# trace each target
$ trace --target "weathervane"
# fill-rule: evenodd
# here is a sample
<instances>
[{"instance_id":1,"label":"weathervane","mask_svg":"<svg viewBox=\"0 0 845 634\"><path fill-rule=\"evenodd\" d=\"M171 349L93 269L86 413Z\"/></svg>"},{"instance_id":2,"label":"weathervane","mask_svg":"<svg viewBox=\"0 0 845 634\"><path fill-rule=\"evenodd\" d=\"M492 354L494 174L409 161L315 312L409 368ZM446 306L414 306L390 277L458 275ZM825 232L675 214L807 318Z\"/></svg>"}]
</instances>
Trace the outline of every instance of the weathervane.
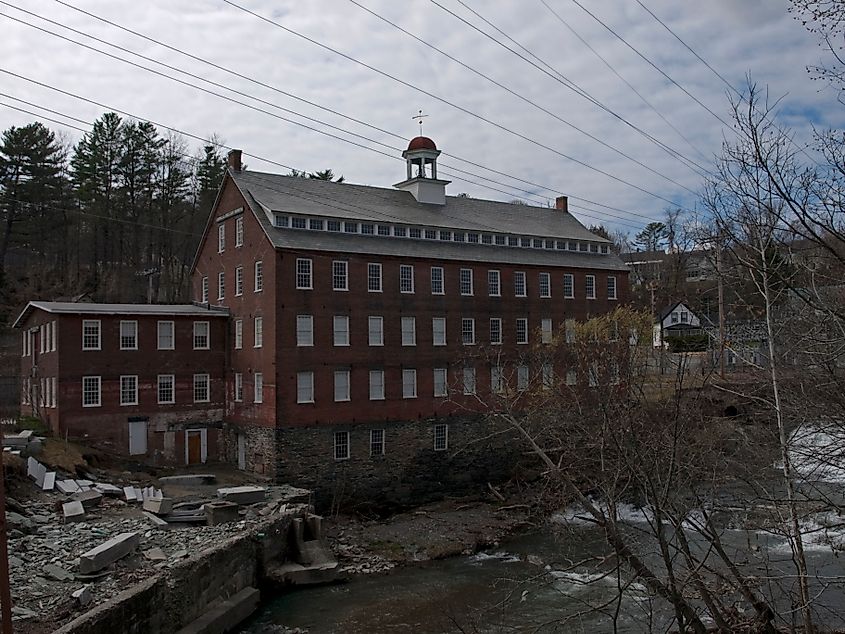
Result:
<instances>
[{"instance_id":1,"label":"weathervane","mask_svg":"<svg viewBox=\"0 0 845 634\"><path fill-rule=\"evenodd\" d=\"M427 117L430 115L424 114L422 110L419 110L417 115L413 115L412 119L418 121L420 128L420 137L423 133L423 118Z\"/></svg>"}]
</instances>

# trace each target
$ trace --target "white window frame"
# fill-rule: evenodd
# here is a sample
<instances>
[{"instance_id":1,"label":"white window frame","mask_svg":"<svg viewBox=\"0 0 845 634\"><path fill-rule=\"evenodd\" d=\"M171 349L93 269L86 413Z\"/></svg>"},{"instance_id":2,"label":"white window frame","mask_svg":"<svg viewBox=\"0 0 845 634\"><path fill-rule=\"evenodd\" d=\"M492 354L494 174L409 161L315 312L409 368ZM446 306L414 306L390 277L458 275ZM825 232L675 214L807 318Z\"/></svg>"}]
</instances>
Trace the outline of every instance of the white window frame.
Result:
<instances>
[{"instance_id":1,"label":"white window frame","mask_svg":"<svg viewBox=\"0 0 845 634\"><path fill-rule=\"evenodd\" d=\"M370 429L370 456L381 456L385 455L385 439L386 435L384 429L380 428L381 429ZM375 440L378 434L380 440Z\"/></svg>"},{"instance_id":2,"label":"white window frame","mask_svg":"<svg viewBox=\"0 0 845 634\"><path fill-rule=\"evenodd\" d=\"M101 320L91 320L87 319L82 321L82 351L101 350L102 336L102 327ZM89 333L86 335L86 328L92 328L96 326L96 333ZM94 344L90 339L96 336L96 343ZM31 337L30 339L30 353L32 352ZM86 345L86 336L89 338L89 343Z\"/></svg>"},{"instance_id":3,"label":"white window frame","mask_svg":"<svg viewBox=\"0 0 845 634\"><path fill-rule=\"evenodd\" d=\"M201 279L201 303L209 303L209 281L208 276L203 276Z\"/></svg>"},{"instance_id":4,"label":"white window frame","mask_svg":"<svg viewBox=\"0 0 845 634\"><path fill-rule=\"evenodd\" d=\"M101 392L102 382L101 376L88 375L90 376L82 376L82 392L81 396L82 400L82 407L84 408L101 407L102 390ZM90 387L86 387L86 383L94 383L96 386L96 390L95 394L96 398L96 402L92 401L86 402L86 395L90 395L92 391Z\"/></svg>"},{"instance_id":5,"label":"white window frame","mask_svg":"<svg viewBox=\"0 0 845 634\"><path fill-rule=\"evenodd\" d=\"M254 348L263 348L263 316L254 316Z\"/></svg>"},{"instance_id":6,"label":"white window frame","mask_svg":"<svg viewBox=\"0 0 845 634\"><path fill-rule=\"evenodd\" d=\"M448 368L433 368L433 396L437 398L448 396Z\"/></svg>"},{"instance_id":7,"label":"white window frame","mask_svg":"<svg viewBox=\"0 0 845 634\"><path fill-rule=\"evenodd\" d=\"M314 374L311 370L304 372L297 372L297 403L300 404L315 403L314 392ZM304 392L307 398L303 399Z\"/></svg>"},{"instance_id":8,"label":"white window frame","mask_svg":"<svg viewBox=\"0 0 845 634\"><path fill-rule=\"evenodd\" d=\"M384 377L385 375L384 370L369 370L369 400L385 400L385 386Z\"/></svg>"},{"instance_id":9,"label":"white window frame","mask_svg":"<svg viewBox=\"0 0 845 634\"><path fill-rule=\"evenodd\" d=\"M335 460L338 461L348 460L351 455L351 448L350 446L351 440L349 431L335 431L333 438L333 455Z\"/></svg>"},{"instance_id":10,"label":"white window frame","mask_svg":"<svg viewBox=\"0 0 845 634\"><path fill-rule=\"evenodd\" d=\"M243 246L244 233L243 216L238 216L235 221L235 248Z\"/></svg>"},{"instance_id":11,"label":"white window frame","mask_svg":"<svg viewBox=\"0 0 845 634\"><path fill-rule=\"evenodd\" d=\"M335 291L349 291L349 284L348 261L344 260L334 260L332 263L332 289Z\"/></svg>"},{"instance_id":12,"label":"white window frame","mask_svg":"<svg viewBox=\"0 0 845 634\"><path fill-rule=\"evenodd\" d=\"M197 373L193 375L193 387L192 394L194 403L206 403L210 402L211 379L209 373ZM203 382L204 384L205 398L202 397Z\"/></svg>"},{"instance_id":13,"label":"white window frame","mask_svg":"<svg viewBox=\"0 0 845 634\"><path fill-rule=\"evenodd\" d=\"M530 381L530 377L529 368L527 365L517 365L517 391L524 391L528 389Z\"/></svg>"},{"instance_id":14,"label":"white window frame","mask_svg":"<svg viewBox=\"0 0 845 634\"><path fill-rule=\"evenodd\" d=\"M295 275L296 289L301 290L313 290L313 261L309 258L297 258L295 266L296 266Z\"/></svg>"},{"instance_id":15,"label":"white window frame","mask_svg":"<svg viewBox=\"0 0 845 634\"><path fill-rule=\"evenodd\" d=\"M334 402L347 402L351 400L351 372L347 369L342 370L334 370Z\"/></svg>"},{"instance_id":16,"label":"white window frame","mask_svg":"<svg viewBox=\"0 0 845 634\"><path fill-rule=\"evenodd\" d=\"M447 346L447 325L445 317L432 317L432 346Z\"/></svg>"},{"instance_id":17,"label":"white window frame","mask_svg":"<svg viewBox=\"0 0 845 634\"><path fill-rule=\"evenodd\" d=\"M119 406L129 406L138 405L138 375L121 375L119 378ZM131 391L130 400L124 400L124 382L133 383L133 387Z\"/></svg>"},{"instance_id":18,"label":"white window frame","mask_svg":"<svg viewBox=\"0 0 845 634\"><path fill-rule=\"evenodd\" d=\"M225 272L221 270L218 274L218 300L222 300L225 299Z\"/></svg>"},{"instance_id":19,"label":"white window frame","mask_svg":"<svg viewBox=\"0 0 845 634\"><path fill-rule=\"evenodd\" d=\"M255 372L253 376L253 403L258 404L263 404L263 389L264 385L263 380L263 372Z\"/></svg>"},{"instance_id":20,"label":"white window frame","mask_svg":"<svg viewBox=\"0 0 845 634\"><path fill-rule=\"evenodd\" d=\"M551 390L554 386L554 368L552 364L547 362L542 364L541 369L541 385L544 390Z\"/></svg>"},{"instance_id":21,"label":"white window frame","mask_svg":"<svg viewBox=\"0 0 845 634\"><path fill-rule=\"evenodd\" d=\"M175 375L171 374L163 374L157 376L156 390L157 402L159 404L175 404ZM166 400L162 400L162 390L163 380L165 383L169 381L170 398Z\"/></svg>"},{"instance_id":22,"label":"white window frame","mask_svg":"<svg viewBox=\"0 0 845 634\"><path fill-rule=\"evenodd\" d=\"M461 323L461 337L462 345L476 345L475 326L475 318L462 318Z\"/></svg>"},{"instance_id":23,"label":"white window frame","mask_svg":"<svg viewBox=\"0 0 845 634\"><path fill-rule=\"evenodd\" d=\"M368 263L367 272L367 286L368 292L375 292L379 293L383 292L382 264L378 263Z\"/></svg>"},{"instance_id":24,"label":"white window frame","mask_svg":"<svg viewBox=\"0 0 845 634\"><path fill-rule=\"evenodd\" d=\"M618 300L617 291L617 278L614 276L607 276L607 300Z\"/></svg>"},{"instance_id":25,"label":"white window frame","mask_svg":"<svg viewBox=\"0 0 845 634\"><path fill-rule=\"evenodd\" d=\"M384 321L383 316L368 316L368 346L384 346Z\"/></svg>"},{"instance_id":26,"label":"white window frame","mask_svg":"<svg viewBox=\"0 0 845 634\"><path fill-rule=\"evenodd\" d=\"M418 393L417 390L417 370L410 368L402 368L402 399L408 399L417 398Z\"/></svg>"},{"instance_id":27,"label":"white window frame","mask_svg":"<svg viewBox=\"0 0 845 634\"><path fill-rule=\"evenodd\" d=\"M472 296L474 293L474 277L472 268L461 268L459 275L459 291L461 296Z\"/></svg>"},{"instance_id":28,"label":"white window frame","mask_svg":"<svg viewBox=\"0 0 845 634\"><path fill-rule=\"evenodd\" d=\"M175 350L175 321L171 320L162 320L157 322L157 350ZM162 345L163 333L162 329L169 327L170 331L169 337L170 339L170 346ZM164 335L166 338L166 333Z\"/></svg>"},{"instance_id":29,"label":"white window frame","mask_svg":"<svg viewBox=\"0 0 845 634\"><path fill-rule=\"evenodd\" d=\"M210 350L210 321L193 321L193 350ZM204 327L206 333L199 332ZM202 340L203 336L204 338L204 346Z\"/></svg>"},{"instance_id":30,"label":"white window frame","mask_svg":"<svg viewBox=\"0 0 845 634\"><path fill-rule=\"evenodd\" d=\"M139 337L138 320L121 320L119 324L119 350L138 350L138 339ZM124 335L124 327L131 328L132 330L131 334ZM125 346L124 344L124 338L133 340Z\"/></svg>"},{"instance_id":31,"label":"white window frame","mask_svg":"<svg viewBox=\"0 0 845 634\"><path fill-rule=\"evenodd\" d=\"M519 345L524 345L529 343L529 322L528 318L521 317L523 318L516 318L516 343Z\"/></svg>"},{"instance_id":32,"label":"white window frame","mask_svg":"<svg viewBox=\"0 0 845 634\"><path fill-rule=\"evenodd\" d=\"M402 264L399 269L399 285L400 293L407 294L412 294L415 292L414 273L414 265Z\"/></svg>"},{"instance_id":33,"label":"white window frame","mask_svg":"<svg viewBox=\"0 0 845 634\"><path fill-rule=\"evenodd\" d=\"M490 319L490 345L502 345L503 338L502 318L495 317Z\"/></svg>"},{"instance_id":34,"label":"white window frame","mask_svg":"<svg viewBox=\"0 0 845 634\"><path fill-rule=\"evenodd\" d=\"M551 281L551 274L547 272L540 272L538 276L539 292L541 298L552 298Z\"/></svg>"},{"instance_id":35,"label":"white window frame","mask_svg":"<svg viewBox=\"0 0 845 634\"><path fill-rule=\"evenodd\" d=\"M430 286L432 295L445 295L445 275L444 268L440 266L432 266L430 270Z\"/></svg>"},{"instance_id":36,"label":"white window frame","mask_svg":"<svg viewBox=\"0 0 845 634\"><path fill-rule=\"evenodd\" d=\"M244 279L243 276L243 267L238 265L235 269L235 296L242 296L243 294Z\"/></svg>"},{"instance_id":37,"label":"white window frame","mask_svg":"<svg viewBox=\"0 0 845 634\"><path fill-rule=\"evenodd\" d=\"M434 451L444 451L448 450L448 436L449 426L445 423L439 423L434 425L433 432L433 447Z\"/></svg>"},{"instance_id":38,"label":"white window frame","mask_svg":"<svg viewBox=\"0 0 845 634\"><path fill-rule=\"evenodd\" d=\"M314 344L314 330L313 315L296 315L296 347L312 347Z\"/></svg>"},{"instance_id":39,"label":"white window frame","mask_svg":"<svg viewBox=\"0 0 845 634\"><path fill-rule=\"evenodd\" d=\"M239 372L235 372L233 378L233 402L243 402L243 374Z\"/></svg>"},{"instance_id":40,"label":"white window frame","mask_svg":"<svg viewBox=\"0 0 845 634\"><path fill-rule=\"evenodd\" d=\"M239 319L234 320L234 349L239 350L243 348L243 320L239 318Z\"/></svg>"},{"instance_id":41,"label":"white window frame","mask_svg":"<svg viewBox=\"0 0 845 634\"><path fill-rule=\"evenodd\" d=\"M351 345L350 320L349 315L333 315L333 345L337 347L347 347Z\"/></svg>"},{"instance_id":42,"label":"white window frame","mask_svg":"<svg viewBox=\"0 0 845 634\"><path fill-rule=\"evenodd\" d=\"M589 274L585 276L585 285L586 299L591 300L596 299L596 279L595 275Z\"/></svg>"},{"instance_id":43,"label":"white window frame","mask_svg":"<svg viewBox=\"0 0 845 634\"><path fill-rule=\"evenodd\" d=\"M218 224L218 253L223 253L225 250L225 224L222 222Z\"/></svg>"},{"instance_id":44,"label":"white window frame","mask_svg":"<svg viewBox=\"0 0 845 634\"><path fill-rule=\"evenodd\" d=\"M502 366L497 364L490 365L491 390L495 395L504 392L504 372Z\"/></svg>"},{"instance_id":45,"label":"white window frame","mask_svg":"<svg viewBox=\"0 0 845 634\"><path fill-rule=\"evenodd\" d=\"M401 317L400 323L401 337L401 346L416 346L416 321L415 317Z\"/></svg>"},{"instance_id":46,"label":"white window frame","mask_svg":"<svg viewBox=\"0 0 845 634\"><path fill-rule=\"evenodd\" d=\"M525 271L514 271L514 293L515 297L527 297L527 277Z\"/></svg>"},{"instance_id":47,"label":"white window frame","mask_svg":"<svg viewBox=\"0 0 845 634\"><path fill-rule=\"evenodd\" d=\"M475 395L477 388L476 378L477 380L476 368L472 366L464 366L462 372L463 395Z\"/></svg>"},{"instance_id":48,"label":"white window frame","mask_svg":"<svg viewBox=\"0 0 845 634\"><path fill-rule=\"evenodd\" d=\"M574 274L568 273L563 274L563 291L565 299L574 299L575 295L574 290L575 287L574 282Z\"/></svg>"},{"instance_id":49,"label":"white window frame","mask_svg":"<svg viewBox=\"0 0 845 634\"><path fill-rule=\"evenodd\" d=\"M254 293L263 292L263 261L256 261L254 264Z\"/></svg>"},{"instance_id":50,"label":"white window frame","mask_svg":"<svg viewBox=\"0 0 845 634\"><path fill-rule=\"evenodd\" d=\"M501 274L500 270L488 270L488 296L493 297L501 297Z\"/></svg>"},{"instance_id":51,"label":"white window frame","mask_svg":"<svg viewBox=\"0 0 845 634\"><path fill-rule=\"evenodd\" d=\"M541 318L541 342L544 344L548 344L552 342L553 334L553 323L551 318Z\"/></svg>"}]
</instances>

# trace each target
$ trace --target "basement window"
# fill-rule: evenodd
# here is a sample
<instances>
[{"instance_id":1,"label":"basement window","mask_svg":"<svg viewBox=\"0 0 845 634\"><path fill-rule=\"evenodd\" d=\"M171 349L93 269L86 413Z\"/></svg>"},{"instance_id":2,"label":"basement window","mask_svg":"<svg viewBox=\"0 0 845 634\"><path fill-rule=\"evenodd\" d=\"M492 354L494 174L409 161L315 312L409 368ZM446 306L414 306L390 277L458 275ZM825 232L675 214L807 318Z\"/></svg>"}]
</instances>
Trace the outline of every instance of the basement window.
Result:
<instances>
[{"instance_id":1,"label":"basement window","mask_svg":"<svg viewBox=\"0 0 845 634\"><path fill-rule=\"evenodd\" d=\"M334 456L335 460L346 460L350 458L350 437L348 431L340 431L334 433Z\"/></svg>"}]
</instances>

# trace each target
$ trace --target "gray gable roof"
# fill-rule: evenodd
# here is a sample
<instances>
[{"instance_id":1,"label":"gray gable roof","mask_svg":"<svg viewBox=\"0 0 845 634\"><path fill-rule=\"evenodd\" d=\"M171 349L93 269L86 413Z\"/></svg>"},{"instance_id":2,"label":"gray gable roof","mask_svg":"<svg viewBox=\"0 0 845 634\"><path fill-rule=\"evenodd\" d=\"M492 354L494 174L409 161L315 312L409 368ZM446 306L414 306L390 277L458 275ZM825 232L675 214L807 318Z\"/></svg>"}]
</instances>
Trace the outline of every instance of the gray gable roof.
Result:
<instances>
[{"instance_id":1,"label":"gray gable roof","mask_svg":"<svg viewBox=\"0 0 845 634\"><path fill-rule=\"evenodd\" d=\"M578 240L604 244L608 241L591 233L569 213L559 210L468 198L448 196L446 206L420 204L406 191L246 171L229 170L229 174L252 208L274 246L281 248L453 260L602 269L627 271L628 267L614 255L449 242L277 228L270 221L267 212L338 218L360 222L403 224L423 227Z\"/></svg>"},{"instance_id":2,"label":"gray gable roof","mask_svg":"<svg viewBox=\"0 0 845 634\"><path fill-rule=\"evenodd\" d=\"M228 310L221 307L198 304L117 304L69 302L30 301L15 321L12 327L19 327L34 309L40 309L51 314L117 315L138 316L198 316L210 318L217 317L228 317Z\"/></svg>"}]
</instances>

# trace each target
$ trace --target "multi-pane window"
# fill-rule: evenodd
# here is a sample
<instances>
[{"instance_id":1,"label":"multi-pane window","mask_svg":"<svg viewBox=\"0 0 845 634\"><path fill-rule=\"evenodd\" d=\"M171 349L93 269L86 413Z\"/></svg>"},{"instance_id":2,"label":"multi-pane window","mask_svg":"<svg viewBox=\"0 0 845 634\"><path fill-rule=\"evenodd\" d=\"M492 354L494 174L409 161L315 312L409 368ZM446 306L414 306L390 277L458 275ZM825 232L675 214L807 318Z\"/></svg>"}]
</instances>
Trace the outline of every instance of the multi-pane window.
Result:
<instances>
[{"instance_id":1,"label":"multi-pane window","mask_svg":"<svg viewBox=\"0 0 845 634\"><path fill-rule=\"evenodd\" d=\"M234 322L234 349L242 349L243 345L243 319L236 319Z\"/></svg>"},{"instance_id":2,"label":"multi-pane window","mask_svg":"<svg viewBox=\"0 0 845 634\"><path fill-rule=\"evenodd\" d=\"M350 346L349 316L345 316L335 315L333 318L333 342L335 346Z\"/></svg>"},{"instance_id":3,"label":"multi-pane window","mask_svg":"<svg viewBox=\"0 0 845 634\"><path fill-rule=\"evenodd\" d=\"M253 383L254 387L253 402L257 404L263 403L263 373L257 372L253 376L254 380Z\"/></svg>"},{"instance_id":4,"label":"multi-pane window","mask_svg":"<svg viewBox=\"0 0 845 634\"><path fill-rule=\"evenodd\" d=\"M524 365L518 365L517 368L517 390L523 391L528 388L529 380L529 370L528 366Z\"/></svg>"},{"instance_id":5,"label":"multi-pane window","mask_svg":"<svg viewBox=\"0 0 845 634\"><path fill-rule=\"evenodd\" d=\"M566 343L570 344L576 342L575 320L569 319L565 323L565 337Z\"/></svg>"},{"instance_id":6,"label":"multi-pane window","mask_svg":"<svg viewBox=\"0 0 845 634\"><path fill-rule=\"evenodd\" d=\"M415 346L416 344L415 317L401 317L401 338L403 346Z\"/></svg>"},{"instance_id":7,"label":"multi-pane window","mask_svg":"<svg viewBox=\"0 0 845 634\"><path fill-rule=\"evenodd\" d=\"M473 295L473 269L463 268L460 271L459 285L460 289L460 294L463 295L469 296Z\"/></svg>"},{"instance_id":8,"label":"multi-pane window","mask_svg":"<svg viewBox=\"0 0 845 634\"><path fill-rule=\"evenodd\" d=\"M564 298L569 299L574 298L574 275L568 273L563 275L563 288Z\"/></svg>"},{"instance_id":9,"label":"multi-pane window","mask_svg":"<svg viewBox=\"0 0 845 634\"><path fill-rule=\"evenodd\" d=\"M595 275L585 275L585 285L586 295L587 299L596 299Z\"/></svg>"},{"instance_id":10,"label":"multi-pane window","mask_svg":"<svg viewBox=\"0 0 845 634\"><path fill-rule=\"evenodd\" d=\"M225 297L225 272L222 271L218 273L218 300L223 300Z\"/></svg>"},{"instance_id":11,"label":"multi-pane window","mask_svg":"<svg viewBox=\"0 0 845 634\"><path fill-rule=\"evenodd\" d=\"M434 445L433 447L435 451L444 451L448 449L448 424L438 424L434 426Z\"/></svg>"},{"instance_id":12,"label":"multi-pane window","mask_svg":"<svg viewBox=\"0 0 845 634\"><path fill-rule=\"evenodd\" d=\"M577 385L577 371L574 369L568 369L566 373L566 385L573 386Z\"/></svg>"},{"instance_id":13,"label":"multi-pane window","mask_svg":"<svg viewBox=\"0 0 845 634\"><path fill-rule=\"evenodd\" d=\"M617 300L617 295L616 276L608 276L607 281L607 298L610 300Z\"/></svg>"},{"instance_id":14,"label":"multi-pane window","mask_svg":"<svg viewBox=\"0 0 845 634\"><path fill-rule=\"evenodd\" d=\"M335 402L350 401L350 370L336 370L334 373L334 398Z\"/></svg>"},{"instance_id":15,"label":"multi-pane window","mask_svg":"<svg viewBox=\"0 0 845 634\"><path fill-rule=\"evenodd\" d=\"M297 346L301 347L306 346L313 346L313 315L297 315L296 320L296 336Z\"/></svg>"},{"instance_id":16,"label":"multi-pane window","mask_svg":"<svg viewBox=\"0 0 845 634\"><path fill-rule=\"evenodd\" d=\"M368 269L367 278L368 292L382 292L382 265L379 263L368 263Z\"/></svg>"},{"instance_id":17,"label":"multi-pane window","mask_svg":"<svg viewBox=\"0 0 845 634\"><path fill-rule=\"evenodd\" d=\"M502 344L502 318L490 318L490 343L493 345L497 345Z\"/></svg>"},{"instance_id":18,"label":"multi-pane window","mask_svg":"<svg viewBox=\"0 0 845 634\"><path fill-rule=\"evenodd\" d=\"M193 374L193 402L210 402L210 378L209 374L204 373L202 374Z\"/></svg>"},{"instance_id":19,"label":"multi-pane window","mask_svg":"<svg viewBox=\"0 0 845 634\"><path fill-rule=\"evenodd\" d=\"M157 348L160 350L173 350L175 346L174 331L175 325L174 321L157 321Z\"/></svg>"},{"instance_id":20,"label":"multi-pane window","mask_svg":"<svg viewBox=\"0 0 845 634\"><path fill-rule=\"evenodd\" d=\"M516 344L527 344L529 339L528 330L528 318L516 318Z\"/></svg>"},{"instance_id":21,"label":"multi-pane window","mask_svg":"<svg viewBox=\"0 0 845 634\"><path fill-rule=\"evenodd\" d=\"M370 432L370 456L384 455L385 451L385 429L372 429Z\"/></svg>"},{"instance_id":22,"label":"multi-pane window","mask_svg":"<svg viewBox=\"0 0 845 634\"><path fill-rule=\"evenodd\" d=\"M218 225L218 253L223 253L225 249L225 225L222 223Z\"/></svg>"},{"instance_id":23,"label":"multi-pane window","mask_svg":"<svg viewBox=\"0 0 845 634\"><path fill-rule=\"evenodd\" d=\"M552 342L553 335L552 324L552 318L543 318L541 321L541 339L542 343L547 344Z\"/></svg>"},{"instance_id":24,"label":"multi-pane window","mask_svg":"<svg viewBox=\"0 0 845 634\"><path fill-rule=\"evenodd\" d=\"M314 377L313 372L297 372L297 403L314 403Z\"/></svg>"},{"instance_id":25,"label":"multi-pane window","mask_svg":"<svg viewBox=\"0 0 845 634\"><path fill-rule=\"evenodd\" d=\"M243 398L243 373L234 373L233 390L233 400L236 402L242 402Z\"/></svg>"},{"instance_id":26,"label":"multi-pane window","mask_svg":"<svg viewBox=\"0 0 845 634\"><path fill-rule=\"evenodd\" d=\"M399 275L400 289L400 293L414 293L414 269L413 265L400 265L400 277Z\"/></svg>"},{"instance_id":27,"label":"multi-pane window","mask_svg":"<svg viewBox=\"0 0 845 634\"><path fill-rule=\"evenodd\" d=\"M417 398L417 374L416 369L402 369L402 376L403 398Z\"/></svg>"},{"instance_id":28,"label":"multi-pane window","mask_svg":"<svg viewBox=\"0 0 845 634\"><path fill-rule=\"evenodd\" d=\"M138 405L138 375L122 375L120 378L120 405Z\"/></svg>"},{"instance_id":29,"label":"multi-pane window","mask_svg":"<svg viewBox=\"0 0 845 634\"><path fill-rule=\"evenodd\" d=\"M210 349L209 325L209 321L195 321L193 324L193 349Z\"/></svg>"},{"instance_id":30,"label":"multi-pane window","mask_svg":"<svg viewBox=\"0 0 845 634\"><path fill-rule=\"evenodd\" d=\"M313 288L312 273L312 260L307 258L298 258L296 261L296 288L309 290Z\"/></svg>"},{"instance_id":31,"label":"multi-pane window","mask_svg":"<svg viewBox=\"0 0 845 634\"><path fill-rule=\"evenodd\" d=\"M490 371L491 383L491 391L494 393L500 393L504 391L504 385L503 370L500 365L491 365Z\"/></svg>"},{"instance_id":32,"label":"multi-pane window","mask_svg":"<svg viewBox=\"0 0 845 634\"><path fill-rule=\"evenodd\" d=\"M138 350L138 322L133 320L131 321L122 321L120 323L120 350Z\"/></svg>"},{"instance_id":33,"label":"multi-pane window","mask_svg":"<svg viewBox=\"0 0 845 634\"><path fill-rule=\"evenodd\" d=\"M447 368L434 368L433 373L433 395L436 397L445 397L448 395L447 374Z\"/></svg>"},{"instance_id":34,"label":"multi-pane window","mask_svg":"<svg viewBox=\"0 0 845 634\"><path fill-rule=\"evenodd\" d=\"M100 350L101 346L101 324L100 320L83 320L82 331L82 350Z\"/></svg>"},{"instance_id":35,"label":"multi-pane window","mask_svg":"<svg viewBox=\"0 0 845 634\"><path fill-rule=\"evenodd\" d=\"M236 232L235 239L235 247L239 247L243 246L244 232L243 220L243 216L239 216L235 222L235 228Z\"/></svg>"},{"instance_id":36,"label":"multi-pane window","mask_svg":"<svg viewBox=\"0 0 845 634\"><path fill-rule=\"evenodd\" d=\"M350 435L348 431L339 431L334 433L334 456L335 460L347 460L350 456Z\"/></svg>"},{"instance_id":37,"label":"multi-pane window","mask_svg":"<svg viewBox=\"0 0 845 634\"><path fill-rule=\"evenodd\" d=\"M101 376L83 376L82 381L82 407L99 407L101 404Z\"/></svg>"},{"instance_id":38,"label":"multi-pane window","mask_svg":"<svg viewBox=\"0 0 845 634\"><path fill-rule=\"evenodd\" d=\"M431 294L444 294L444 271L443 267L435 266L431 266Z\"/></svg>"},{"instance_id":39,"label":"multi-pane window","mask_svg":"<svg viewBox=\"0 0 845 634\"><path fill-rule=\"evenodd\" d=\"M546 272L540 272L539 275L539 289L541 298L547 298L551 297L551 280L550 273Z\"/></svg>"},{"instance_id":40,"label":"multi-pane window","mask_svg":"<svg viewBox=\"0 0 845 634\"><path fill-rule=\"evenodd\" d=\"M348 291L348 262L336 260L332 264L332 288L336 291Z\"/></svg>"},{"instance_id":41,"label":"multi-pane window","mask_svg":"<svg viewBox=\"0 0 845 634\"><path fill-rule=\"evenodd\" d=\"M594 363L588 367L588 383L589 387L597 387L599 383L598 369L596 364Z\"/></svg>"},{"instance_id":42,"label":"multi-pane window","mask_svg":"<svg viewBox=\"0 0 845 634\"><path fill-rule=\"evenodd\" d=\"M171 404L175 403L175 377L171 373L166 375L158 375L157 380L157 399L159 404Z\"/></svg>"},{"instance_id":43,"label":"multi-pane window","mask_svg":"<svg viewBox=\"0 0 845 634\"><path fill-rule=\"evenodd\" d=\"M474 318L462 318L461 327L462 345L475 345L475 322Z\"/></svg>"},{"instance_id":44,"label":"multi-pane window","mask_svg":"<svg viewBox=\"0 0 845 634\"><path fill-rule=\"evenodd\" d=\"M263 317L257 315L254 319L254 348L261 348L263 345Z\"/></svg>"},{"instance_id":45,"label":"multi-pane window","mask_svg":"<svg viewBox=\"0 0 845 634\"><path fill-rule=\"evenodd\" d=\"M466 395L474 395L476 392L476 371L474 367L465 366L462 373L463 383L463 393Z\"/></svg>"},{"instance_id":46,"label":"multi-pane window","mask_svg":"<svg viewBox=\"0 0 845 634\"><path fill-rule=\"evenodd\" d=\"M499 270L488 270L488 296L501 296L501 275Z\"/></svg>"},{"instance_id":47,"label":"multi-pane window","mask_svg":"<svg viewBox=\"0 0 845 634\"><path fill-rule=\"evenodd\" d=\"M385 396L384 371L382 370L370 370L369 375L369 400L384 400Z\"/></svg>"},{"instance_id":48,"label":"multi-pane window","mask_svg":"<svg viewBox=\"0 0 845 634\"><path fill-rule=\"evenodd\" d=\"M254 292L261 292L263 289L263 261L256 261L254 265Z\"/></svg>"},{"instance_id":49,"label":"multi-pane window","mask_svg":"<svg viewBox=\"0 0 845 634\"><path fill-rule=\"evenodd\" d=\"M238 266L235 270L235 295L240 297L243 293L244 278L243 277L243 266Z\"/></svg>"},{"instance_id":50,"label":"multi-pane window","mask_svg":"<svg viewBox=\"0 0 845 634\"><path fill-rule=\"evenodd\" d=\"M384 344L383 316L368 316L368 344L371 346L383 346Z\"/></svg>"},{"instance_id":51,"label":"multi-pane window","mask_svg":"<svg viewBox=\"0 0 845 634\"><path fill-rule=\"evenodd\" d=\"M554 375L553 366L549 363L543 363L541 371L542 381L542 385L543 389L548 390L552 389L554 386Z\"/></svg>"},{"instance_id":52,"label":"multi-pane window","mask_svg":"<svg viewBox=\"0 0 845 634\"><path fill-rule=\"evenodd\" d=\"M209 303L209 281L207 276L203 276L201 280L201 303Z\"/></svg>"},{"instance_id":53,"label":"multi-pane window","mask_svg":"<svg viewBox=\"0 0 845 634\"><path fill-rule=\"evenodd\" d=\"M514 291L516 297L527 297L526 273L521 271L515 271L514 274Z\"/></svg>"},{"instance_id":54,"label":"multi-pane window","mask_svg":"<svg viewBox=\"0 0 845 634\"><path fill-rule=\"evenodd\" d=\"M446 335L446 318L440 317L432 318L432 341L434 346L444 346L447 344Z\"/></svg>"}]
</instances>

